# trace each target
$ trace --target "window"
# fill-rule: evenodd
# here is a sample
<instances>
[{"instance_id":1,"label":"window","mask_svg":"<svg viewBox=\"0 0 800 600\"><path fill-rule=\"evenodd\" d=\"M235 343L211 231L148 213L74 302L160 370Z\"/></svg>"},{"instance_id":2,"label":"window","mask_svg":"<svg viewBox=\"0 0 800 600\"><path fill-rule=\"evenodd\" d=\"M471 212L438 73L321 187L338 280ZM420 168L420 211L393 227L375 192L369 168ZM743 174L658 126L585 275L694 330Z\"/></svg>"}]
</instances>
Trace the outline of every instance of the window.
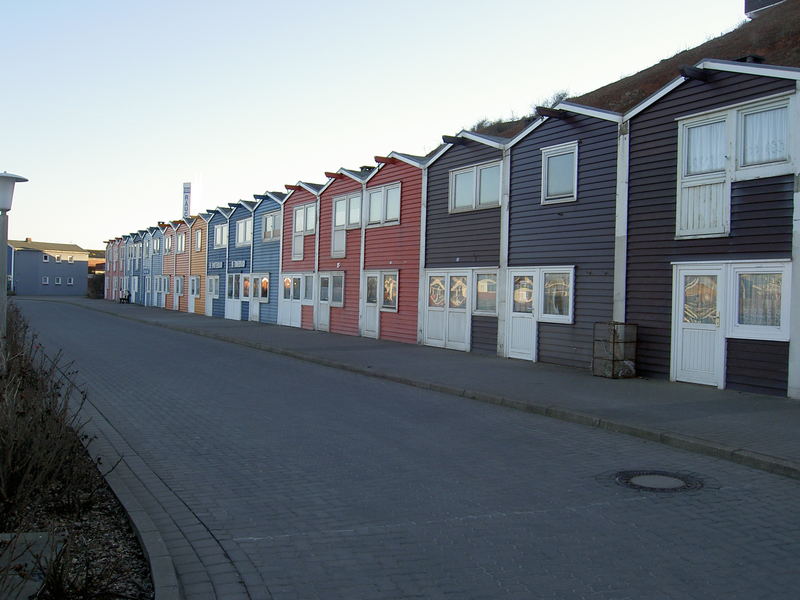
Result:
<instances>
[{"instance_id":1,"label":"window","mask_svg":"<svg viewBox=\"0 0 800 600\"><path fill-rule=\"evenodd\" d=\"M330 284L330 277L326 276L321 276L320 279L319 302L329 302Z\"/></svg>"},{"instance_id":2,"label":"window","mask_svg":"<svg viewBox=\"0 0 800 600\"><path fill-rule=\"evenodd\" d=\"M314 286L314 275L305 275L303 283L304 288L303 297L303 301L313 301L314 295L313 296Z\"/></svg>"},{"instance_id":3,"label":"window","mask_svg":"<svg viewBox=\"0 0 800 600\"><path fill-rule=\"evenodd\" d=\"M730 234L730 203L732 182L791 173L792 167L790 153L790 98L786 97L737 106L679 120L676 238L722 237Z\"/></svg>"},{"instance_id":4,"label":"window","mask_svg":"<svg viewBox=\"0 0 800 600\"><path fill-rule=\"evenodd\" d=\"M488 163L450 172L450 195L449 206L451 212L470 210L498 206L500 202L501 190L501 166L500 162Z\"/></svg>"},{"instance_id":5,"label":"window","mask_svg":"<svg viewBox=\"0 0 800 600\"><path fill-rule=\"evenodd\" d=\"M335 306L342 307L344 304L344 275L338 274L331 275L331 306Z\"/></svg>"},{"instance_id":6,"label":"window","mask_svg":"<svg viewBox=\"0 0 800 600\"><path fill-rule=\"evenodd\" d=\"M576 201L577 197L577 171L578 145L577 141L554 146L542 148L542 190L541 203L546 204Z\"/></svg>"},{"instance_id":7,"label":"window","mask_svg":"<svg viewBox=\"0 0 800 600\"><path fill-rule=\"evenodd\" d=\"M377 303L378 276L371 275L366 277L366 303L374 305Z\"/></svg>"},{"instance_id":8,"label":"window","mask_svg":"<svg viewBox=\"0 0 800 600\"><path fill-rule=\"evenodd\" d=\"M252 218L242 219L236 223L236 245L239 246L249 245L252 241L253 229L253 219Z\"/></svg>"},{"instance_id":9,"label":"window","mask_svg":"<svg viewBox=\"0 0 800 600\"><path fill-rule=\"evenodd\" d=\"M515 275L513 278L513 303L512 310L516 313L533 313L533 307L534 291L533 284L534 278L529 275Z\"/></svg>"},{"instance_id":10,"label":"window","mask_svg":"<svg viewBox=\"0 0 800 600\"><path fill-rule=\"evenodd\" d=\"M443 276L430 276L428 286L429 289L428 294L428 306L435 308L444 308L446 292L445 277Z\"/></svg>"},{"instance_id":11,"label":"window","mask_svg":"<svg viewBox=\"0 0 800 600\"><path fill-rule=\"evenodd\" d=\"M283 282L283 300L291 300L291 290L292 282L290 277L284 277Z\"/></svg>"},{"instance_id":12,"label":"window","mask_svg":"<svg viewBox=\"0 0 800 600\"><path fill-rule=\"evenodd\" d=\"M218 299L220 290L219 287L219 276L208 276L206 286L207 284L207 294L211 296L214 299Z\"/></svg>"},{"instance_id":13,"label":"window","mask_svg":"<svg viewBox=\"0 0 800 600\"><path fill-rule=\"evenodd\" d=\"M268 241L278 239L281 237L281 218L279 210L265 215L264 215L262 220L263 238L264 241Z\"/></svg>"},{"instance_id":14,"label":"window","mask_svg":"<svg viewBox=\"0 0 800 600\"><path fill-rule=\"evenodd\" d=\"M228 224L220 224L214 226L214 248L222 248L227 246L228 230Z\"/></svg>"},{"instance_id":15,"label":"window","mask_svg":"<svg viewBox=\"0 0 800 600\"><path fill-rule=\"evenodd\" d=\"M496 314L497 294L497 274L493 272L489 273L476 273L474 313L483 313Z\"/></svg>"},{"instance_id":16,"label":"window","mask_svg":"<svg viewBox=\"0 0 800 600\"><path fill-rule=\"evenodd\" d=\"M195 276L191 276L189 279L190 286L190 290L189 292L190 296L195 297L199 297L200 293L199 292L199 277Z\"/></svg>"},{"instance_id":17,"label":"window","mask_svg":"<svg viewBox=\"0 0 800 600\"><path fill-rule=\"evenodd\" d=\"M72 277L68 277L66 282L68 286L74 285L74 278Z\"/></svg>"},{"instance_id":18,"label":"window","mask_svg":"<svg viewBox=\"0 0 800 600\"><path fill-rule=\"evenodd\" d=\"M42 256L42 262L49 262L50 258L48 254L43 253Z\"/></svg>"},{"instance_id":19,"label":"window","mask_svg":"<svg viewBox=\"0 0 800 600\"><path fill-rule=\"evenodd\" d=\"M293 217L293 232L292 255L292 260L302 260L304 253L304 236L315 233L316 221L316 204L312 203L294 208Z\"/></svg>"},{"instance_id":20,"label":"window","mask_svg":"<svg viewBox=\"0 0 800 600\"><path fill-rule=\"evenodd\" d=\"M239 299L240 295L241 275L239 274L228 274L227 279L227 299Z\"/></svg>"},{"instance_id":21,"label":"window","mask_svg":"<svg viewBox=\"0 0 800 600\"><path fill-rule=\"evenodd\" d=\"M300 300L300 293L301 279L298 277L292 277L292 300Z\"/></svg>"},{"instance_id":22,"label":"window","mask_svg":"<svg viewBox=\"0 0 800 600\"><path fill-rule=\"evenodd\" d=\"M241 297L246 299L251 297L251 278L245 274L241 279L242 290Z\"/></svg>"},{"instance_id":23,"label":"window","mask_svg":"<svg viewBox=\"0 0 800 600\"><path fill-rule=\"evenodd\" d=\"M183 276L175 276L175 294L179 296L183 295L184 291L183 278Z\"/></svg>"},{"instance_id":24,"label":"window","mask_svg":"<svg viewBox=\"0 0 800 600\"><path fill-rule=\"evenodd\" d=\"M47 285L49 284L49 280L48 276L42 276L41 279L41 284L43 285Z\"/></svg>"},{"instance_id":25,"label":"window","mask_svg":"<svg viewBox=\"0 0 800 600\"><path fill-rule=\"evenodd\" d=\"M256 293L255 296L259 298L260 301L265 302L269 302L270 281L268 273L257 277Z\"/></svg>"},{"instance_id":26,"label":"window","mask_svg":"<svg viewBox=\"0 0 800 600\"><path fill-rule=\"evenodd\" d=\"M62 262L62 258L61 255L55 255L55 261L56 263L60 263Z\"/></svg>"},{"instance_id":27,"label":"window","mask_svg":"<svg viewBox=\"0 0 800 600\"><path fill-rule=\"evenodd\" d=\"M359 193L355 195L338 197L333 199L333 227L331 256L336 257L345 257L346 235L346 229L360 226L360 211L361 197Z\"/></svg>"},{"instance_id":28,"label":"window","mask_svg":"<svg viewBox=\"0 0 800 600\"><path fill-rule=\"evenodd\" d=\"M399 223L400 217L400 209L401 189L400 184L394 184L384 187L368 191L368 206L369 212L368 219L368 223L372 225L383 224L395 224Z\"/></svg>"},{"instance_id":29,"label":"window","mask_svg":"<svg viewBox=\"0 0 800 600\"><path fill-rule=\"evenodd\" d=\"M178 233L176 237L176 252L181 253L185 252L186 246L186 233Z\"/></svg>"},{"instance_id":30,"label":"window","mask_svg":"<svg viewBox=\"0 0 800 600\"><path fill-rule=\"evenodd\" d=\"M398 308L398 273L382 273L382 283L383 295L381 307L381 311L387 311L396 312Z\"/></svg>"},{"instance_id":31,"label":"window","mask_svg":"<svg viewBox=\"0 0 800 600\"><path fill-rule=\"evenodd\" d=\"M539 288L542 295L538 320L543 322L564 323L572 323L573 317L573 297L574 267L564 268L545 268L541 269Z\"/></svg>"},{"instance_id":32,"label":"window","mask_svg":"<svg viewBox=\"0 0 800 600\"><path fill-rule=\"evenodd\" d=\"M202 248L202 230L197 230L195 233L195 242L194 247L195 251L200 251Z\"/></svg>"},{"instance_id":33,"label":"window","mask_svg":"<svg viewBox=\"0 0 800 600\"><path fill-rule=\"evenodd\" d=\"M165 240L165 244L164 253L166 254L170 252L171 252L172 246L172 236L166 236L164 242Z\"/></svg>"},{"instance_id":34,"label":"window","mask_svg":"<svg viewBox=\"0 0 800 600\"><path fill-rule=\"evenodd\" d=\"M153 241L153 249L154 253L159 253L160 251L160 238L154 238Z\"/></svg>"},{"instance_id":35,"label":"window","mask_svg":"<svg viewBox=\"0 0 800 600\"><path fill-rule=\"evenodd\" d=\"M62 283L62 278L60 277L55 277L54 280L54 284L57 285L61 285Z\"/></svg>"},{"instance_id":36,"label":"window","mask_svg":"<svg viewBox=\"0 0 800 600\"><path fill-rule=\"evenodd\" d=\"M72 255L68 256L68 262L69 264L73 264L74 262L74 257L75 256Z\"/></svg>"},{"instance_id":37,"label":"window","mask_svg":"<svg viewBox=\"0 0 800 600\"><path fill-rule=\"evenodd\" d=\"M789 340L788 324L790 301L791 264L787 262L770 263L734 263L729 266L728 285L730 294L728 328L728 337L748 339L777 340Z\"/></svg>"}]
</instances>

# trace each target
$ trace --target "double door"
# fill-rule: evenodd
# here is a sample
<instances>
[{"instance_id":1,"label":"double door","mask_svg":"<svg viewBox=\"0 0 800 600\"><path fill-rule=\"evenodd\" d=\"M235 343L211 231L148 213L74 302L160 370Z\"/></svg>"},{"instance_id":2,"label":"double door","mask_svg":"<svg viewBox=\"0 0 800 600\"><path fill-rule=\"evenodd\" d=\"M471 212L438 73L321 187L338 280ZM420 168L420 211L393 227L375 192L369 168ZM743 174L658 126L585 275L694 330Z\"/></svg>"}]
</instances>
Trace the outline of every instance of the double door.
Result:
<instances>
[{"instance_id":1,"label":"double door","mask_svg":"<svg viewBox=\"0 0 800 600\"><path fill-rule=\"evenodd\" d=\"M470 272L427 272L427 294L425 312L424 341L426 345L441 347L457 350L468 351L470 346L470 330L471 326L470 311Z\"/></svg>"}]
</instances>

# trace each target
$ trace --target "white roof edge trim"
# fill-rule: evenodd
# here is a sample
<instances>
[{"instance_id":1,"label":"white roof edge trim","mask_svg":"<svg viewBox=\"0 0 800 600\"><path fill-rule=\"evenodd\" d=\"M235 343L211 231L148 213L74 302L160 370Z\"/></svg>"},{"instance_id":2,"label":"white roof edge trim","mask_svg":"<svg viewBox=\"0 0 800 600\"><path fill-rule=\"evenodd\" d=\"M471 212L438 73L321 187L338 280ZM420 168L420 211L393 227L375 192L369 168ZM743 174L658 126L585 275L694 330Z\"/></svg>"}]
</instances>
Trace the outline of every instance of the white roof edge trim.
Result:
<instances>
[{"instance_id":1,"label":"white roof edge trim","mask_svg":"<svg viewBox=\"0 0 800 600\"><path fill-rule=\"evenodd\" d=\"M499 149L503 150L506 144L501 143L491 140L480 134L465 130L463 130L454 137L461 137Z\"/></svg>"},{"instance_id":2,"label":"white roof edge trim","mask_svg":"<svg viewBox=\"0 0 800 600\"><path fill-rule=\"evenodd\" d=\"M616 112L592 107L566 101L561 101L553 108L566 110L575 113L593 117L618 123L622 121L623 115Z\"/></svg>"},{"instance_id":3,"label":"white roof edge trim","mask_svg":"<svg viewBox=\"0 0 800 600\"><path fill-rule=\"evenodd\" d=\"M362 185L366 186L370 180L382 170L385 165L385 163L378 163L375 169L373 169L371 173L363 180Z\"/></svg>"},{"instance_id":4,"label":"white roof edge trim","mask_svg":"<svg viewBox=\"0 0 800 600\"><path fill-rule=\"evenodd\" d=\"M508 148L511 148L518 143L528 135L548 120L548 117L539 117L530 124L513 138L507 145Z\"/></svg>"},{"instance_id":5,"label":"white roof edge trim","mask_svg":"<svg viewBox=\"0 0 800 600\"><path fill-rule=\"evenodd\" d=\"M644 110L657 101L672 91L688 79L680 76L643 100L628 111L623 116L623 121L627 121Z\"/></svg>"},{"instance_id":6,"label":"white roof edge trim","mask_svg":"<svg viewBox=\"0 0 800 600\"><path fill-rule=\"evenodd\" d=\"M324 187L328 185L327 183L318 191L315 190L307 185L306 183L302 182L298 182L297 186L298 185L313 195L313 196L318 197L321 193L324 188Z\"/></svg>"},{"instance_id":7,"label":"white roof edge trim","mask_svg":"<svg viewBox=\"0 0 800 600\"><path fill-rule=\"evenodd\" d=\"M696 65L699 68L705 68L715 70L757 75L797 80L800 80L800 69L775 65L752 63L745 63L715 59L705 59Z\"/></svg>"},{"instance_id":8,"label":"white roof edge trim","mask_svg":"<svg viewBox=\"0 0 800 600\"><path fill-rule=\"evenodd\" d=\"M283 204L288 196L288 193L282 200L277 197L271 192L267 192L263 195L267 196L274 201L281 205Z\"/></svg>"},{"instance_id":9,"label":"white roof edge trim","mask_svg":"<svg viewBox=\"0 0 800 600\"><path fill-rule=\"evenodd\" d=\"M451 148L453 147L453 144L449 143L443 146L442 149L429 159L425 166L425 167L429 167L445 153Z\"/></svg>"},{"instance_id":10,"label":"white roof edge trim","mask_svg":"<svg viewBox=\"0 0 800 600\"><path fill-rule=\"evenodd\" d=\"M415 161L394 151L392 151L388 156L388 158L394 158L415 167L422 168L426 165L426 161Z\"/></svg>"}]
</instances>

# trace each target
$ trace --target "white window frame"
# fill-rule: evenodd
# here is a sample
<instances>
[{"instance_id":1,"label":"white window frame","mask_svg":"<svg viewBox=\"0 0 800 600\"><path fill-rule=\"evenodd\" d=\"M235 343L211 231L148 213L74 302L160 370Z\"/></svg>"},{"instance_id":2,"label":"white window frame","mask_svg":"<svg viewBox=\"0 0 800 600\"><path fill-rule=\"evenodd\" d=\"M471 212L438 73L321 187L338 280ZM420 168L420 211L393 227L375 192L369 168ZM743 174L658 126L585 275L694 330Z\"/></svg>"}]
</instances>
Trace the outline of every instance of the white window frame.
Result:
<instances>
[{"instance_id":1,"label":"white window frame","mask_svg":"<svg viewBox=\"0 0 800 600\"><path fill-rule=\"evenodd\" d=\"M554 267L548 266L546 267L539 267L538 284L538 303L537 320L542 322L568 324L572 324L574 320L575 288L575 266L560 266ZM545 275L552 273L565 273L569 273L569 310L567 315L558 315L548 314L544 312L545 306L544 299L545 295L544 291Z\"/></svg>"},{"instance_id":2,"label":"white window frame","mask_svg":"<svg viewBox=\"0 0 800 600\"><path fill-rule=\"evenodd\" d=\"M200 296L200 291L199 293L200 285L199 276L189 276L189 285L190 289L189 291L189 295L196 298Z\"/></svg>"},{"instance_id":3,"label":"white window frame","mask_svg":"<svg viewBox=\"0 0 800 600\"><path fill-rule=\"evenodd\" d=\"M240 247L251 245L253 237L253 220L252 216L247 218L238 220L236 223L236 237L235 246Z\"/></svg>"},{"instance_id":4,"label":"white window frame","mask_svg":"<svg viewBox=\"0 0 800 600\"><path fill-rule=\"evenodd\" d=\"M156 254L160 253L160 239L162 238L154 237L153 240L153 253Z\"/></svg>"},{"instance_id":5,"label":"white window frame","mask_svg":"<svg viewBox=\"0 0 800 600\"><path fill-rule=\"evenodd\" d=\"M379 274L379 292L378 305L380 312L386 312L397 313L399 308L399 271L381 271ZM386 276L393 276L397 282L397 293L394 307L385 307L383 303L383 295L385 288L385 282L384 280Z\"/></svg>"},{"instance_id":6,"label":"white window frame","mask_svg":"<svg viewBox=\"0 0 800 600\"><path fill-rule=\"evenodd\" d=\"M228 238L228 225L229 224L225 223L214 225L214 249L224 248L227 246Z\"/></svg>"},{"instance_id":7,"label":"white window frame","mask_svg":"<svg viewBox=\"0 0 800 600\"><path fill-rule=\"evenodd\" d=\"M725 278L728 282L726 298L728 304L725 334L727 338L759 340L790 341L790 317L792 264L788 261L773 262L765 261L763 262L731 262L727 267L727 272ZM781 273L781 309L779 326L751 325L742 325L738 323L738 302L739 298L738 275L744 273Z\"/></svg>"},{"instance_id":8,"label":"white window frame","mask_svg":"<svg viewBox=\"0 0 800 600\"><path fill-rule=\"evenodd\" d=\"M402 203L402 184L399 182L368 189L366 192L365 203L367 211L367 228L375 227L399 225L401 221ZM387 219L388 194L389 190L397 188L399 201L398 208L398 217L395 219ZM378 192L382 193L381 205L381 213L379 219L374 219L370 209L371 205L369 199L371 194Z\"/></svg>"},{"instance_id":9,"label":"white window frame","mask_svg":"<svg viewBox=\"0 0 800 600\"><path fill-rule=\"evenodd\" d=\"M291 260L303 260L304 256L304 239L306 235L313 235L316 231L317 205L316 201L293 207L292 236L292 247ZM308 226L307 213L307 209L314 206L314 224L310 229ZM302 229L298 230L296 226L300 213L302 216Z\"/></svg>"},{"instance_id":10,"label":"white window frame","mask_svg":"<svg viewBox=\"0 0 800 600\"><path fill-rule=\"evenodd\" d=\"M67 280L66 285L69 286L70 286L74 285L74 278L72 277L68 277Z\"/></svg>"},{"instance_id":11,"label":"white window frame","mask_svg":"<svg viewBox=\"0 0 800 600\"><path fill-rule=\"evenodd\" d=\"M344 307L346 295L346 284L345 273L342 271L338 271L334 272L330 272L329 295L329 303L331 307ZM335 301L333 296L334 288L334 279L341 276L342 284L342 296L340 301Z\"/></svg>"},{"instance_id":12,"label":"white window frame","mask_svg":"<svg viewBox=\"0 0 800 600\"><path fill-rule=\"evenodd\" d=\"M176 296L183 296L184 294L183 275L176 275L174 278L174 292Z\"/></svg>"},{"instance_id":13,"label":"white window frame","mask_svg":"<svg viewBox=\"0 0 800 600\"><path fill-rule=\"evenodd\" d=\"M174 236L170 235L164 237L165 242L164 247L164 254L167 254L171 252L172 248L172 241L173 237Z\"/></svg>"},{"instance_id":14,"label":"white window frame","mask_svg":"<svg viewBox=\"0 0 800 600\"><path fill-rule=\"evenodd\" d=\"M676 205L676 239L691 239L715 237L726 237L730 235L731 195L731 184L735 182L782 175L793 173L793 152L795 141L792 135L796 121L797 101L793 94L782 93L754 101L750 101L676 118L678 125L678 163ZM787 141L787 159L761 164L743 165L744 116L783 107L787 109L788 118ZM704 232L680 231L680 224L682 189L689 187L716 184L723 184L722 225L718 230ZM690 128L716 122L725 122L726 140L726 155L723 169L712 172L691 175L687 173L687 133Z\"/></svg>"},{"instance_id":15,"label":"white window frame","mask_svg":"<svg viewBox=\"0 0 800 600\"><path fill-rule=\"evenodd\" d=\"M332 209L331 216L331 225L332 229L331 240L331 257L341 258L346 256L346 232L350 229L359 228L361 223L361 205L362 201L361 192L354 194L347 194L339 196L333 198L331 204ZM341 226L336 224L336 209L338 203L344 203L344 222ZM359 206L359 223L350 223L350 212L353 205ZM337 248L337 241L341 243L341 248Z\"/></svg>"},{"instance_id":16,"label":"white window frame","mask_svg":"<svg viewBox=\"0 0 800 600\"><path fill-rule=\"evenodd\" d=\"M200 229L195 232L194 249L197 253L197 251L201 251L202 247L202 230Z\"/></svg>"},{"instance_id":17,"label":"white window frame","mask_svg":"<svg viewBox=\"0 0 800 600\"><path fill-rule=\"evenodd\" d=\"M69 264L73 264L74 262L74 257L75 256L72 255L68 256L68 262Z\"/></svg>"},{"instance_id":18,"label":"white window frame","mask_svg":"<svg viewBox=\"0 0 800 600\"><path fill-rule=\"evenodd\" d=\"M184 253L186 249L186 233L176 233L176 253Z\"/></svg>"},{"instance_id":19,"label":"white window frame","mask_svg":"<svg viewBox=\"0 0 800 600\"><path fill-rule=\"evenodd\" d=\"M219 283L220 279L220 275L208 275L207 278L207 287L206 291L208 295L209 293L213 299L219 299L220 288Z\"/></svg>"},{"instance_id":20,"label":"white window frame","mask_svg":"<svg viewBox=\"0 0 800 600\"><path fill-rule=\"evenodd\" d=\"M578 195L578 141L571 141L560 144L541 148L541 204L546 205L577 201ZM547 160L552 157L566 155L573 154L573 170L572 193L568 195L547 196L548 176Z\"/></svg>"},{"instance_id":21,"label":"white window frame","mask_svg":"<svg viewBox=\"0 0 800 600\"><path fill-rule=\"evenodd\" d=\"M251 275L253 281L251 283L251 299L258 302L265 303L269 303L269 295L271 292L271 279L269 273L255 273ZM268 284L268 292L266 297L261 297L261 280L266 277Z\"/></svg>"},{"instance_id":22,"label":"white window frame","mask_svg":"<svg viewBox=\"0 0 800 600\"><path fill-rule=\"evenodd\" d=\"M496 208L502 205L503 168L502 161L495 160L449 171L449 213L457 213ZM487 168L495 167L499 167L498 188L498 202L495 204L480 204L480 171ZM473 172L473 201L472 206L455 207L455 179L457 175L470 172Z\"/></svg>"},{"instance_id":23,"label":"white window frame","mask_svg":"<svg viewBox=\"0 0 800 600\"><path fill-rule=\"evenodd\" d=\"M49 285L49 277L47 276L42 276L41 279L41 285Z\"/></svg>"},{"instance_id":24,"label":"white window frame","mask_svg":"<svg viewBox=\"0 0 800 600\"><path fill-rule=\"evenodd\" d=\"M263 215L261 219L262 233L262 241L270 241L280 239L282 230L281 215L280 209L275 211L272 211ZM272 218L273 226L269 231L269 235L268 236L267 222L269 218Z\"/></svg>"},{"instance_id":25,"label":"white window frame","mask_svg":"<svg viewBox=\"0 0 800 600\"><path fill-rule=\"evenodd\" d=\"M56 276L55 278L54 276L54 285L61 285L62 283L62 279L60 276Z\"/></svg>"},{"instance_id":26,"label":"white window frame","mask_svg":"<svg viewBox=\"0 0 800 600\"><path fill-rule=\"evenodd\" d=\"M473 281L470 283L474 292L472 300L472 314L476 315L491 316L497 316L497 308L500 288L499 283L499 274L497 269L481 269L473 271ZM479 275L491 275L495 277L496 292L495 301L495 308L493 311L479 310L477 300L478 287L477 280Z\"/></svg>"},{"instance_id":27,"label":"white window frame","mask_svg":"<svg viewBox=\"0 0 800 600\"><path fill-rule=\"evenodd\" d=\"M42 262L50 262L50 258L48 254L44 253L42 255Z\"/></svg>"},{"instance_id":28,"label":"white window frame","mask_svg":"<svg viewBox=\"0 0 800 600\"><path fill-rule=\"evenodd\" d=\"M301 305L313 306L315 295L315 282L316 278L313 273L301 273L298 275L301 279ZM309 287L309 280L311 285Z\"/></svg>"},{"instance_id":29,"label":"white window frame","mask_svg":"<svg viewBox=\"0 0 800 600\"><path fill-rule=\"evenodd\" d=\"M62 262L62 258L60 254L56 254L58 255L55 255L55 261L56 263L60 263Z\"/></svg>"}]
</instances>

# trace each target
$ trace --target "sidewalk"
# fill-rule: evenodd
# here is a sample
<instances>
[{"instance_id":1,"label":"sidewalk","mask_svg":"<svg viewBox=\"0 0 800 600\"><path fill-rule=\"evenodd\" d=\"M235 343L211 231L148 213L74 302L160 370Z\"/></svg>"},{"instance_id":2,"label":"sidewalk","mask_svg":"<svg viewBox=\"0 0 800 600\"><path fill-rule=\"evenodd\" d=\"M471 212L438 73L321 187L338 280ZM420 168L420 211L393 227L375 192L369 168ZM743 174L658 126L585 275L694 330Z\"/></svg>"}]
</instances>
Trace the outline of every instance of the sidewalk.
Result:
<instances>
[{"instance_id":1,"label":"sidewalk","mask_svg":"<svg viewBox=\"0 0 800 600\"><path fill-rule=\"evenodd\" d=\"M788 399L650 379L615 380L593 377L589 371L447 350L263 324L228 320L82 298L36 298L40 300L65 302L152 325L226 341L389 380L619 432L695 452L710 455L784 476L800 479L800 402Z\"/></svg>"}]
</instances>

